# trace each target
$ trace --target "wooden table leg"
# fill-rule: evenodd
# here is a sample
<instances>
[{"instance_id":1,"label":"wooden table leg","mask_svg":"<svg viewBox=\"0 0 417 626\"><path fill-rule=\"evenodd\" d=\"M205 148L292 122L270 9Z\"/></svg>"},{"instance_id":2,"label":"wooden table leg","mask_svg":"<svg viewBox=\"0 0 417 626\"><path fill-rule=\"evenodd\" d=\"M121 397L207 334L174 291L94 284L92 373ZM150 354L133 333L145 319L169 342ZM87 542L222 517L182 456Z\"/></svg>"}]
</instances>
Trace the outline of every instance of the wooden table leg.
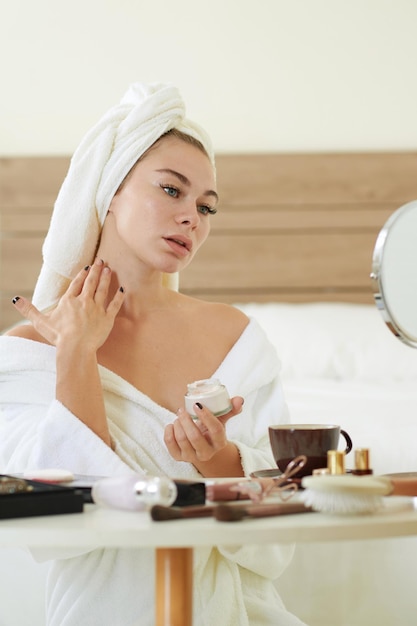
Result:
<instances>
[{"instance_id":1,"label":"wooden table leg","mask_svg":"<svg viewBox=\"0 0 417 626\"><path fill-rule=\"evenodd\" d=\"M192 626L192 582L193 548L156 548L156 626Z\"/></svg>"}]
</instances>

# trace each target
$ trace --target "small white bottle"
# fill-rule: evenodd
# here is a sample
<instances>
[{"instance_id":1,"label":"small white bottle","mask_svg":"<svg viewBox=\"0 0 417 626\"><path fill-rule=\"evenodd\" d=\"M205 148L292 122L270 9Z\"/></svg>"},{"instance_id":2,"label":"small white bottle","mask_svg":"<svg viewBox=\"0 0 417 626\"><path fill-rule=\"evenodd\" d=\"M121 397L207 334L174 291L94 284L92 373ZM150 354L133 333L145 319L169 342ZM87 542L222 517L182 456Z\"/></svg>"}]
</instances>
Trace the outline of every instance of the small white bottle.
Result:
<instances>
[{"instance_id":1,"label":"small white bottle","mask_svg":"<svg viewBox=\"0 0 417 626\"><path fill-rule=\"evenodd\" d=\"M148 509L152 506L157 504L169 506L174 502L177 496L177 488L174 482L168 478L164 477L148 477L135 473L128 475L104 478L100 479L94 483L91 492L91 496L94 503L107 508L112 508L128 510L140 511Z\"/></svg>"}]
</instances>

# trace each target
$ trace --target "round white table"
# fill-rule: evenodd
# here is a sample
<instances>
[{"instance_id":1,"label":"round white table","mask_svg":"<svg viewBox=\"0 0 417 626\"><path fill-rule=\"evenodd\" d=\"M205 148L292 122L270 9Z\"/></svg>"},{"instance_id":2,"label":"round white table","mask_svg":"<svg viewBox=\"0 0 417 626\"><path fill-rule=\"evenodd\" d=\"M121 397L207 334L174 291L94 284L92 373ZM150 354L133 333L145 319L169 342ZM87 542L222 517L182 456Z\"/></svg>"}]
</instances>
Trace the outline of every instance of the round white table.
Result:
<instances>
[{"instance_id":1,"label":"round white table","mask_svg":"<svg viewBox=\"0 0 417 626\"><path fill-rule=\"evenodd\" d=\"M417 535L417 499L391 497L386 499L386 506L375 514L348 516L338 516L310 513L253 519L247 519L237 522L220 522L212 518L204 518L154 522L148 512L134 513L100 508L93 505L86 505L84 513L0 520L0 547L58 548L139 547L152 547L156 549L157 574L156 581L157 626L192 626L192 552L194 547L225 544L229 545L336 541L394 537Z\"/></svg>"}]
</instances>

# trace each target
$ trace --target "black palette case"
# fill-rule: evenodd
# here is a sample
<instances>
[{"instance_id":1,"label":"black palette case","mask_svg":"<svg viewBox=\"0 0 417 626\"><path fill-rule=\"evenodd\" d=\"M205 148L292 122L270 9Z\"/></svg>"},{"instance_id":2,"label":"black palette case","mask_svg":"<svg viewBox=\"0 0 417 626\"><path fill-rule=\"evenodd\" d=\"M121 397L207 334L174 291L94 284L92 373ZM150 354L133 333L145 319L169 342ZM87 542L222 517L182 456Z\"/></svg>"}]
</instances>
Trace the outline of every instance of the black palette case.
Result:
<instances>
[{"instance_id":1,"label":"black palette case","mask_svg":"<svg viewBox=\"0 0 417 626\"><path fill-rule=\"evenodd\" d=\"M82 491L77 489L60 485L18 478L12 476L0 475L0 519L49 515L76 513L83 512L84 498Z\"/></svg>"}]
</instances>

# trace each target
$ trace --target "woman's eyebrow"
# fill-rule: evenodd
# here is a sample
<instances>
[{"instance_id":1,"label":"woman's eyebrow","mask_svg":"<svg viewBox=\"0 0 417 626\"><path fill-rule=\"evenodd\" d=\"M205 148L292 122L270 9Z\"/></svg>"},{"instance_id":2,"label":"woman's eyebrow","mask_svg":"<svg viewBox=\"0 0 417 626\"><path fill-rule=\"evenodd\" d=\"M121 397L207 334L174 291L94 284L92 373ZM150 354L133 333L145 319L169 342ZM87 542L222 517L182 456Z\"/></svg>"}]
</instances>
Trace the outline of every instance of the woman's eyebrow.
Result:
<instances>
[{"instance_id":1,"label":"woman's eyebrow","mask_svg":"<svg viewBox=\"0 0 417 626\"><path fill-rule=\"evenodd\" d=\"M177 177L184 185L188 186L192 185L191 184L188 178L179 172L176 171L169 168L165 168L161 169L155 170L160 173L168 173L173 175ZM216 202L218 202L219 198L217 193L213 190L206 190L203 195L206 195L211 196L215 198Z\"/></svg>"}]
</instances>

